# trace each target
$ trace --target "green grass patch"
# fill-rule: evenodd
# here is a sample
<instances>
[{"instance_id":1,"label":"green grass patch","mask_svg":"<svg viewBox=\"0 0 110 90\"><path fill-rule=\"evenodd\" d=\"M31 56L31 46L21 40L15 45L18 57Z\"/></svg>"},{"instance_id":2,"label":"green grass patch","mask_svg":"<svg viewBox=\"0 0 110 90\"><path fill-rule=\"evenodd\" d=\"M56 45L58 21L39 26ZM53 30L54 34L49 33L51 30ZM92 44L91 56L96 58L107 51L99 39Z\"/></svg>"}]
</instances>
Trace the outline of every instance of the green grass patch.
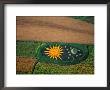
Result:
<instances>
[{"instance_id":1,"label":"green grass patch","mask_svg":"<svg viewBox=\"0 0 110 90\"><path fill-rule=\"evenodd\" d=\"M81 63L94 65L94 45L88 45L89 54L86 60L82 62Z\"/></svg>"},{"instance_id":2,"label":"green grass patch","mask_svg":"<svg viewBox=\"0 0 110 90\"><path fill-rule=\"evenodd\" d=\"M86 21L86 22L94 24L94 16L70 16L71 18L78 19L82 21Z\"/></svg>"},{"instance_id":3,"label":"green grass patch","mask_svg":"<svg viewBox=\"0 0 110 90\"><path fill-rule=\"evenodd\" d=\"M21 41L17 40L16 43L16 56L22 56L31 57L35 57L35 52L38 47L42 44L42 42L28 41Z\"/></svg>"}]
</instances>

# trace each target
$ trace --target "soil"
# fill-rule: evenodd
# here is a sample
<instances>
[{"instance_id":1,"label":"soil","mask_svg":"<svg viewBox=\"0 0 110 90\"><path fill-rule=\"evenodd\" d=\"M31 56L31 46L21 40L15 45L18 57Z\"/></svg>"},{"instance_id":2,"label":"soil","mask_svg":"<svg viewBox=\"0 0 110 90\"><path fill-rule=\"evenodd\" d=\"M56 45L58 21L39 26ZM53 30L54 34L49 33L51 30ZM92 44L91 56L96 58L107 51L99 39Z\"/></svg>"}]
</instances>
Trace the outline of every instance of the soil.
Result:
<instances>
[{"instance_id":1,"label":"soil","mask_svg":"<svg viewBox=\"0 0 110 90\"><path fill-rule=\"evenodd\" d=\"M92 44L94 43L94 25L86 22L75 19L70 18L68 17L52 16L51 17L49 16L46 17L46 16L41 17L37 16L17 16L16 21L17 21L16 24L16 31L17 29L16 36L17 40L28 40L41 41L56 42L60 42L75 43Z\"/></svg>"}]
</instances>

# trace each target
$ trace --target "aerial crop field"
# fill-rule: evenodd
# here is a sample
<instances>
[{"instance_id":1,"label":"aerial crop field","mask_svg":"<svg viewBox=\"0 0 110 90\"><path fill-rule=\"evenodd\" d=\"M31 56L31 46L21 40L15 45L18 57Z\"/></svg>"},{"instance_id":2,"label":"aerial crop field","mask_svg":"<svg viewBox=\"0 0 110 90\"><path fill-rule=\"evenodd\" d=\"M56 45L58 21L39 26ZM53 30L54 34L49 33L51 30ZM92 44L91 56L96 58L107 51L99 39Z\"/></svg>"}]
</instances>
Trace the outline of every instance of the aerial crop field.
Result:
<instances>
[{"instance_id":1,"label":"aerial crop field","mask_svg":"<svg viewBox=\"0 0 110 90\"><path fill-rule=\"evenodd\" d=\"M49 38L49 41L44 40L42 36L37 37L37 35L36 33L35 37L33 33L33 35L29 34L29 39L27 35L25 38L25 34L24 32L22 36L22 33L17 34L16 47L16 74L94 74L94 44L92 39L92 35L90 34L93 34L91 31L84 36L78 36L81 35L76 33L75 39L79 39L77 38L81 37L81 40L75 40L79 43L74 43L72 40L74 39L68 38L69 36L66 38L62 36L62 39L61 37L57 37L60 39ZM71 16L73 17L68 17L68 18L82 21L87 23L88 24L94 24L94 17L92 16ZM26 27L23 23L22 25L18 25L18 29L19 27L21 28L23 27L22 31L23 30L25 31L24 27ZM65 35L66 37L66 31L65 29L64 34L59 34L59 33L63 33L63 31L60 32L60 29L58 35ZM67 34L72 34L70 36L74 37L70 30L69 32L68 30ZM43 24L37 24L42 26L46 23L41 23ZM42 29L42 32L40 30L38 33L42 33L44 31ZM58 28L62 28L60 25ZM65 42L66 39L69 42ZM36 38L39 38L39 40L35 40L37 39ZM55 40L59 40L62 42L57 41ZM88 39L90 40L88 44ZM53 36L54 38L54 35L52 31ZM48 22L46 25L48 26ZM30 29L33 27L29 27ZM57 32L56 30L54 33ZM28 33L28 31L25 32ZM18 24L20 23L19 21ZM21 32L20 29L19 31ZM69 48L70 50L67 49ZM24 20L23 22L25 22ZM80 33L82 33L81 31ZM50 35L49 33L48 35ZM42 41L41 39L42 37ZM63 41L64 39L64 43ZM66 51L67 50L69 51Z\"/></svg>"}]
</instances>

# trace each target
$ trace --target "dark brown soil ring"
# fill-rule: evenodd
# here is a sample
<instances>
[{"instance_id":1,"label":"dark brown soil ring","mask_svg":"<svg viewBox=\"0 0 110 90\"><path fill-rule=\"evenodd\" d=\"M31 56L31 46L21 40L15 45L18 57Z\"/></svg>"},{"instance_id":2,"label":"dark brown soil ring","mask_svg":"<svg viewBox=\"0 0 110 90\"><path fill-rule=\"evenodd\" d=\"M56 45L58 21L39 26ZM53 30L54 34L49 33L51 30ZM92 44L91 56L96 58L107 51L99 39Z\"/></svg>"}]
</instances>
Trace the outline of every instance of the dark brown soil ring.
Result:
<instances>
[{"instance_id":1,"label":"dark brown soil ring","mask_svg":"<svg viewBox=\"0 0 110 90\"><path fill-rule=\"evenodd\" d=\"M92 43L93 45L94 41L94 26L92 24L84 22L85 21L81 21L74 19L73 19L66 17L37 17L39 16L35 17L26 17L28 16L24 17L20 16L21 17L17 17L17 40L30 40L41 41L58 42L66 42L83 43L90 44Z\"/></svg>"},{"instance_id":2,"label":"dark brown soil ring","mask_svg":"<svg viewBox=\"0 0 110 90\"><path fill-rule=\"evenodd\" d=\"M35 65L36 65L37 61L34 59L30 57L25 57L19 56L21 57L17 56L16 59L16 72L28 73L32 73Z\"/></svg>"}]
</instances>

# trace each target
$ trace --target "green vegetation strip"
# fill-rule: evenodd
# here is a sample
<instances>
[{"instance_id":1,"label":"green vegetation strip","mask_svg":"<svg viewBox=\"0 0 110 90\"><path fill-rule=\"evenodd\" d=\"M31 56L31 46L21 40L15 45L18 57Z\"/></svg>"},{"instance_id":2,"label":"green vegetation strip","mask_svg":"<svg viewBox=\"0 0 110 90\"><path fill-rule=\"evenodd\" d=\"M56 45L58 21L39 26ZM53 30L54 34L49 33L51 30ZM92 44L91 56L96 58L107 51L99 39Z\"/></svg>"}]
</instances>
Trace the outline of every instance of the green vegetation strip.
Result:
<instances>
[{"instance_id":1,"label":"green vegetation strip","mask_svg":"<svg viewBox=\"0 0 110 90\"><path fill-rule=\"evenodd\" d=\"M42 43L42 42L28 41L23 41L19 40L21 41L17 40L16 43L16 55L19 56L24 56L31 57L35 57L35 52L37 51L35 51Z\"/></svg>"},{"instance_id":2,"label":"green vegetation strip","mask_svg":"<svg viewBox=\"0 0 110 90\"><path fill-rule=\"evenodd\" d=\"M70 16L71 18L78 19L82 21L86 21L86 22L94 24L94 16Z\"/></svg>"},{"instance_id":3,"label":"green vegetation strip","mask_svg":"<svg viewBox=\"0 0 110 90\"><path fill-rule=\"evenodd\" d=\"M33 74L94 74L94 66L89 64L80 64L70 65L62 66L54 64L50 64L49 62L49 64L43 63L38 62L40 63L36 64Z\"/></svg>"}]
</instances>

